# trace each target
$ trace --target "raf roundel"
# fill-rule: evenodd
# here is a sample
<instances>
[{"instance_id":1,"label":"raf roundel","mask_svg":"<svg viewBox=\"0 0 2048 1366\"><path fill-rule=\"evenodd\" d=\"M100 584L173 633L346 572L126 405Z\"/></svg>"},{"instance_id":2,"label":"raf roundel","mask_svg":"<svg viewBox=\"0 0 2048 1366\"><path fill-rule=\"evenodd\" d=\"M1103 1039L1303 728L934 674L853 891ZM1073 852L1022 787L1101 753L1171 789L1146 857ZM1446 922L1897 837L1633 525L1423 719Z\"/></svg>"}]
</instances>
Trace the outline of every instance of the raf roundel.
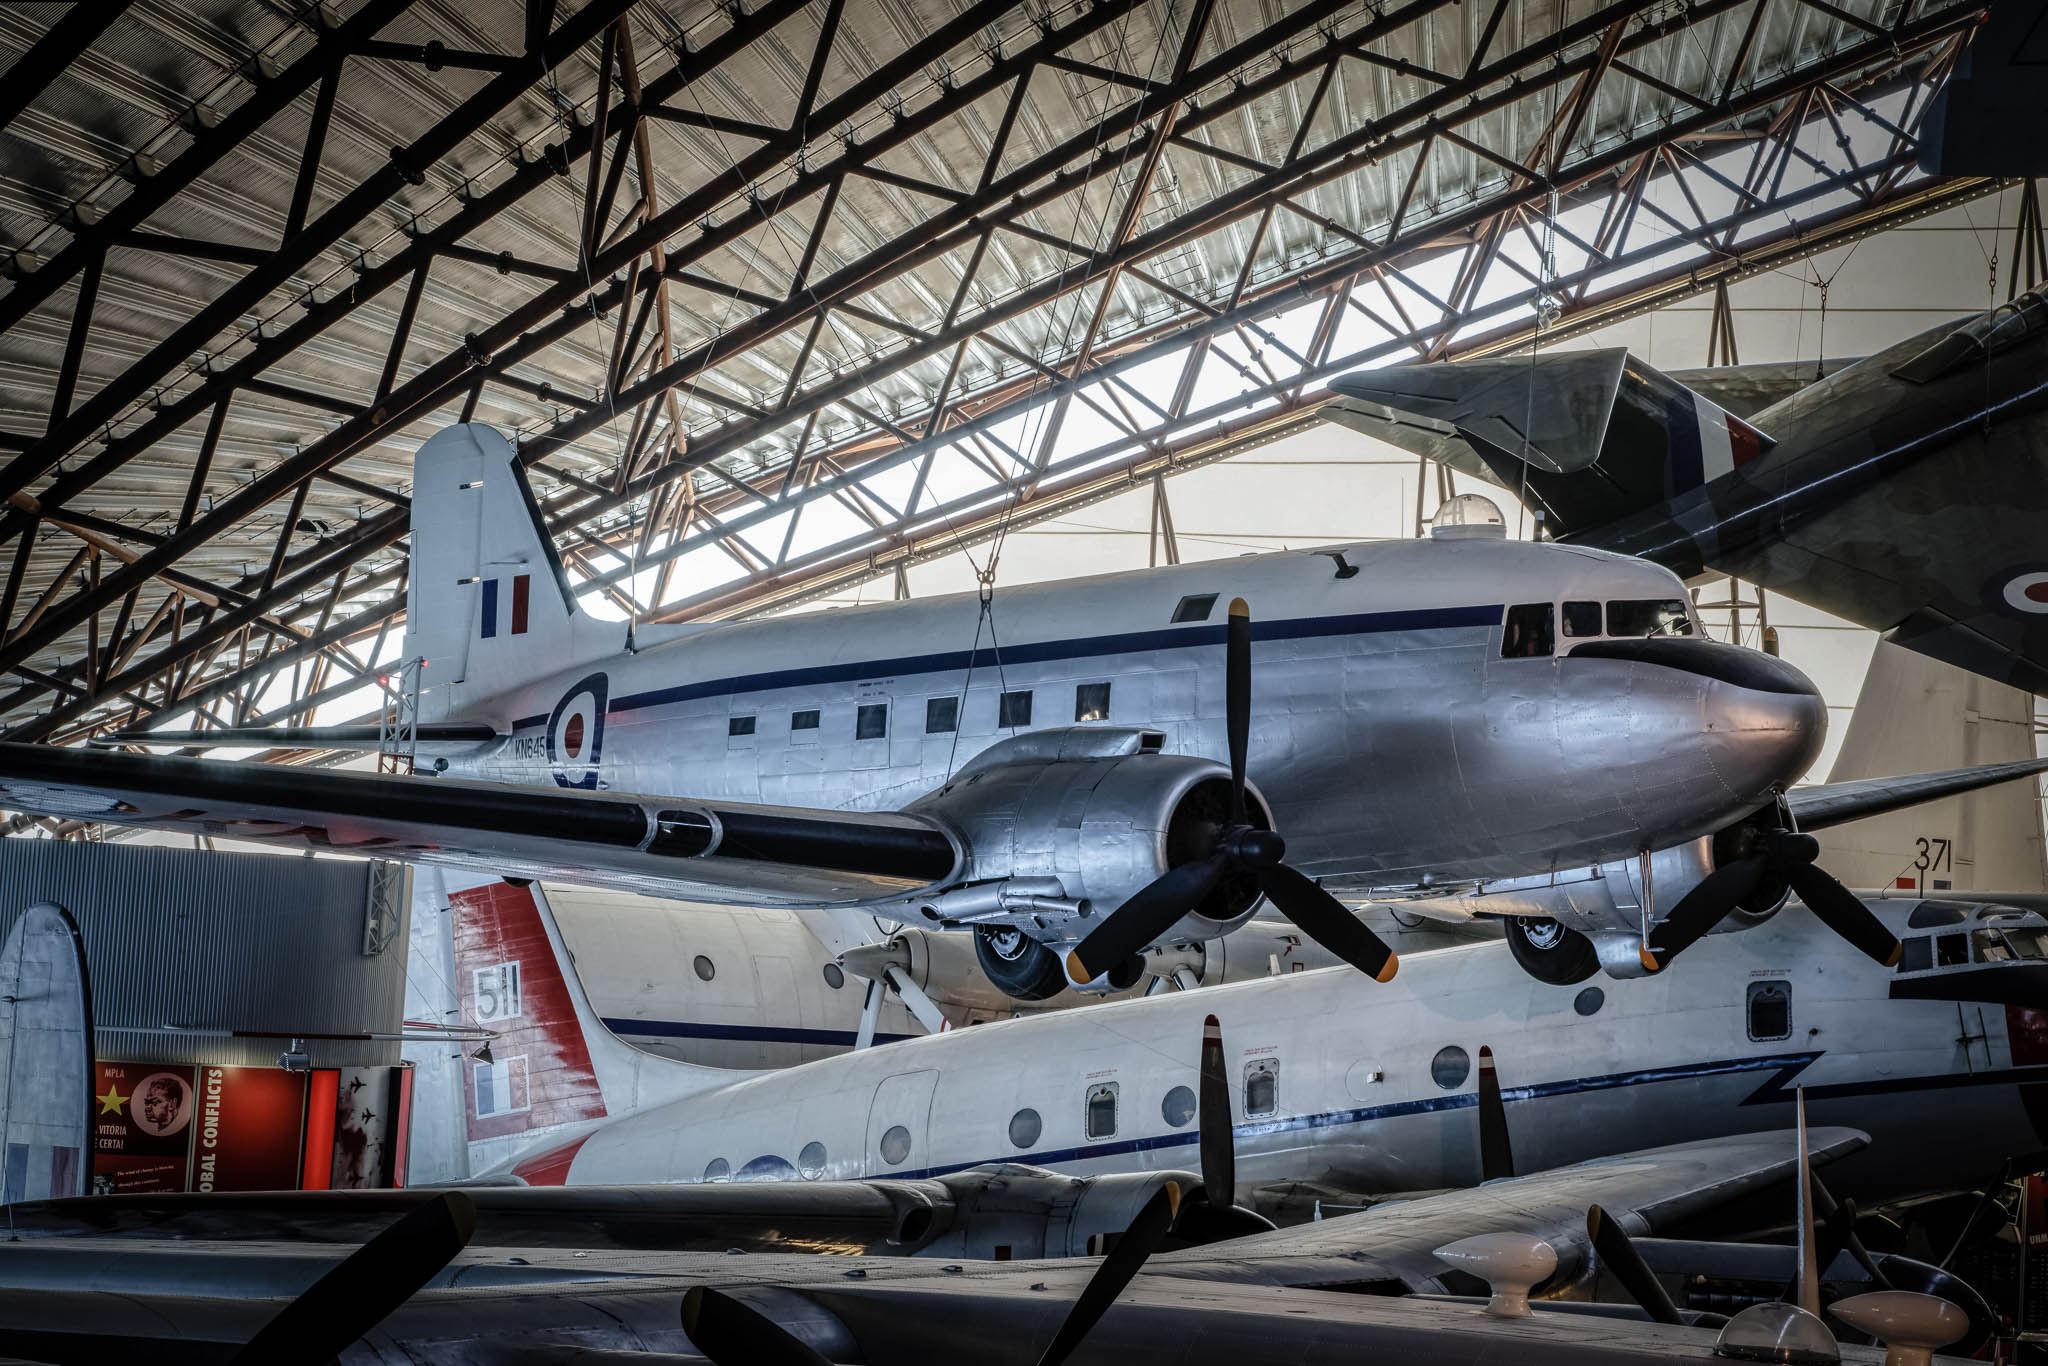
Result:
<instances>
[{"instance_id":1,"label":"raf roundel","mask_svg":"<svg viewBox=\"0 0 2048 1366\"><path fill-rule=\"evenodd\" d=\"M2033 570L2012 575L2003 584L1999 594L2005 606L2014 611L2031 615L2048 616L2048 570Z\"/></svg>"},{"instance_id":2,"label":"raf roundel","mask_svg":"<svg viewBox=\"0 0 2048 1366\"><path fill-rule=\"evenodd\" d=\"M585 678L572 687L557 704L548 721L546 735L548 761L554 780L563 787L591 789L597 788L608 695L608 676L601 671Z\"/></svg>"}]
</instances>

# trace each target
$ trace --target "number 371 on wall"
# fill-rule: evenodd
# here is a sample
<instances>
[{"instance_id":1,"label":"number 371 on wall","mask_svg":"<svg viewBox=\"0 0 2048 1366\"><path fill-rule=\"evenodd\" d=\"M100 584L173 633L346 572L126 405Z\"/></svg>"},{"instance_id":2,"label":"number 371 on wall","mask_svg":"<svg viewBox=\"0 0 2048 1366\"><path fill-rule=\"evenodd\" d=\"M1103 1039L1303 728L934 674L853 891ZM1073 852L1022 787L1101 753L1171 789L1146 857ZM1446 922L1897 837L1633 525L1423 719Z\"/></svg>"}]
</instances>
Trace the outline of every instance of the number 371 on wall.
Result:
<instances>
[{"instance_id":1,"label":"number 371 on wall","mask_svg":"<svg viewBox=\"0 0 2048 1366\"><path fill-rule=\"evenodd\" d=\"M1952 839L1922 836L1916 840L1917 855L1912 865L1924 874L1952 871Z\"/></svg>"}]
</instances>

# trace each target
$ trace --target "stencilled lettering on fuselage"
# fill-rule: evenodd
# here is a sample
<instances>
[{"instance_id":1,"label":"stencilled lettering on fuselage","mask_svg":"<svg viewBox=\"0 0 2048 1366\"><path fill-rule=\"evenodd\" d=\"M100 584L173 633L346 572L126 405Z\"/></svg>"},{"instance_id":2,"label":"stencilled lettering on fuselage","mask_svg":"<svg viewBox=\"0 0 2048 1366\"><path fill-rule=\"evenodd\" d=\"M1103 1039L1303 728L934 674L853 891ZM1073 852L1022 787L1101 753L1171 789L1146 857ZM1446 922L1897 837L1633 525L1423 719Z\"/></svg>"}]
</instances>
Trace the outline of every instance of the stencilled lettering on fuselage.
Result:
<instances>
[{"instance_id":1,"label":"stencilled lettering on fuselage","mask_svg":"<svg viewBox=\"0 0 2048 1366\"><path fill-rule=\"evenodd\" d=\"M544 732L535 730L512 735L505 743L500 757L507 762L536 765L545 765L547 761L546 740Z\"/></svg>"}]
</instances>

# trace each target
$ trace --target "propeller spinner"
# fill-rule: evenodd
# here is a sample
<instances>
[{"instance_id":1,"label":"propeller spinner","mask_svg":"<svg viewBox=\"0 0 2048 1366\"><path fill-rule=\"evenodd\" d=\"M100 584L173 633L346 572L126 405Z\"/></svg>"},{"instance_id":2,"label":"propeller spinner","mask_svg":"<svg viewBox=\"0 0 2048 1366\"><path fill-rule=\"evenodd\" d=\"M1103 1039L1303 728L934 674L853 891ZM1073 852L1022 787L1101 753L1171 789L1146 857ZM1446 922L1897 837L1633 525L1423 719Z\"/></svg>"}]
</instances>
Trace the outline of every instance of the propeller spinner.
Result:
<instances>
[{"instance_id":1,"label":"propeller spinner","mask_svg":"<svg viewBox=\"0 0 2048 1366\"><path fill-rule=\"evenodd\" d=\"M1399 960L1391 949L1338 900L1301 873L1283 863L1286 845L1279 833L1250 824L1245 788L1251 705L1251 621L1247 604L1240 597L1230 603L1226 639L1226 722L1231 776L1230 815L1208 856L1170 869L1131 897L1082 940L1068 956L1067 971L1076 982L1086 982L1152 944L1233 873L1251 875L1279 913L1317 943L1380 982L1392 980Z\"/></svg>"}]
</instances>

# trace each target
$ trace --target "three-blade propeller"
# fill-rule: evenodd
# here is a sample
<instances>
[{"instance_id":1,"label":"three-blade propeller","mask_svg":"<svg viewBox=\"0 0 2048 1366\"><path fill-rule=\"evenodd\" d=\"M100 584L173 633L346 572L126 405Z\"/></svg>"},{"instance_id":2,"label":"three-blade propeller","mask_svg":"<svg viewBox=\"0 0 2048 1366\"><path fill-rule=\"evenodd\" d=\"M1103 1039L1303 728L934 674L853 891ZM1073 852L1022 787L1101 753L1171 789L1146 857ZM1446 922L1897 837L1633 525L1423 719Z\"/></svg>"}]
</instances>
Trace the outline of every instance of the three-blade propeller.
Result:
<instances>
[{"instance_id":1,"label":"three-blade propeller","mask_svg":"<svg viewBox=\"0 0 2048 1366\"><path fill-rule=\"evenodd\" d=\"M1278 833L1251 824L1245 788L1251 705L1251 619L1243 598L1230 604L1226 637L1226 721L1231 784L1229 822L1218 831L1212 851L1206 857L1171 868L1123 903L1076 946L1067 959L1068 974L1077 982L1087 982L1154 943L1233 875L1250 876L1282 915L1316 943L1383 983L1393 978L1399 962L1394 952L1344 905L1310 879L1284 864L1285 844Z\"/></svg>"},{"instance_id":2,"label":"three-blade propeller","mask_svg":"<svg viewBox=\"0 0 2048 1366\"><path fill-rule=\"evenodd\" d=\"M1742 826L1726 833L1737 843L1737 856L1720 864L1686 894L1654 928L1641 952L1645 968L1659 972L1674 957L1709 932L1769 880L1784 883L1831 930L1878 963L1890 968L1898 963L1903 945L1852 892L1814 863L1820 851L1816 839L1782 827Z\"/></svg>"}]
</instances>

